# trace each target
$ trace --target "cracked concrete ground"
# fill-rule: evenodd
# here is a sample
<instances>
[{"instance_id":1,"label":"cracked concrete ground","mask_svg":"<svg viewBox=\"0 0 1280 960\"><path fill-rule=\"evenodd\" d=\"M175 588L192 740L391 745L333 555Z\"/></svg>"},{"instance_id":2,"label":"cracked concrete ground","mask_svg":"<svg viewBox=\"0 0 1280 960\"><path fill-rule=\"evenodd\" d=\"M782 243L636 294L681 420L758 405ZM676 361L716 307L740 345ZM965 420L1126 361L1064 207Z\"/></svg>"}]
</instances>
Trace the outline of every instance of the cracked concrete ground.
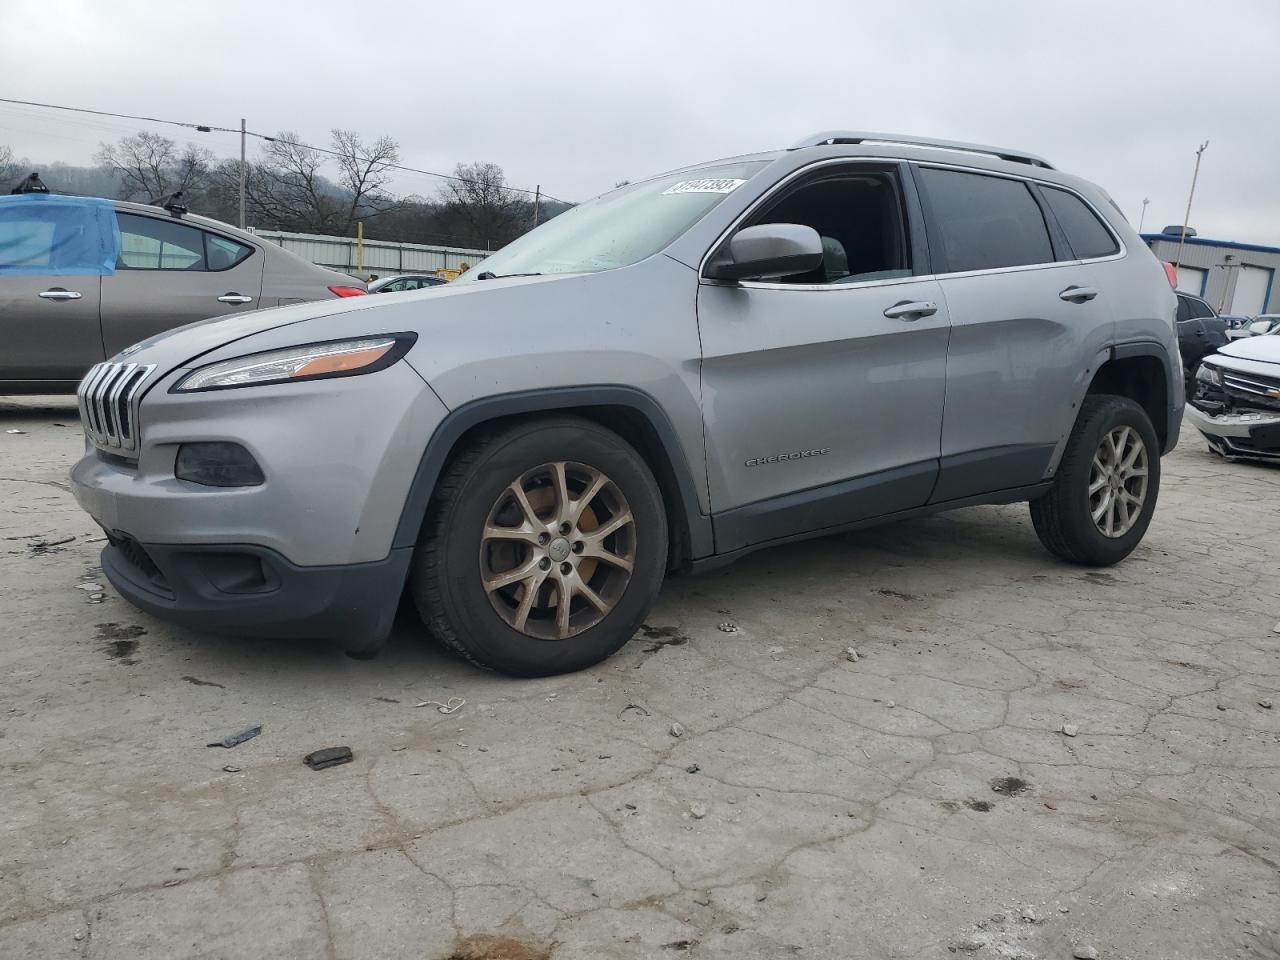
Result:
<instances>
[{"instance_id":1,"label":"cracked concrete ground","mask_svg":"<svg viewBox=\"0 0 1280 960\"><path fill-rule=\"evenodd\" d=\"M64 477L81 444L73 404L62 400L0 400L0 447L0 811L0 958L523 958L1066 958L1085 944L1111 958L1280 958L1280 710L1259 705L1279 698L1280 470L1214 460L1190 429L1166 464L1161 503L1144 545L1120 567L1094 572L1057 563L1038 547L1024 506L981 508L763 552L713 575L669 582L642 635L606 664L574 676L522 682L482 673L444 655L404 619L382 657L358 663L322 646L203 637L152 620L114 595L93 603L99 534L65 491ZM301 756L335 743L352 747L355 762L315 773ZM204 744L255 723L263 734L230 751ZM451 716L417 701L467 699Z\"/></svg>"}]
</instances>

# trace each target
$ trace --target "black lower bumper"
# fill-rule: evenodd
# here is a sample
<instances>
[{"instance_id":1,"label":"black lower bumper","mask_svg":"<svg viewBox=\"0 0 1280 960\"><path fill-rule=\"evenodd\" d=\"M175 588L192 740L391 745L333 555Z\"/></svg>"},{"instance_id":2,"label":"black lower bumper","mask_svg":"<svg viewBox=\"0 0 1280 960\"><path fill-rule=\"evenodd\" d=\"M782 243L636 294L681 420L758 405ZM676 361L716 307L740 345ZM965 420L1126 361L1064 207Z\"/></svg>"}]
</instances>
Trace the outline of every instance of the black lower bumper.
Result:
<instances>
[{"instance_id":1,"label":"black lower bumper","mask_svg":"<svg viewBox=\"0 0 1280 960\"><path fill-rule=\"evenodd\" d=\"M115 532L101 556L103 572L118 592L136 606L160 618L206 632L269 638L301 638L333 641L351 650L375 649L388 636L403 589L413 548L394 549L385 560L368 563L310 567L297 566L275 551L252 545L195 545L141 544Z\"/></svg>"}]
</instances>

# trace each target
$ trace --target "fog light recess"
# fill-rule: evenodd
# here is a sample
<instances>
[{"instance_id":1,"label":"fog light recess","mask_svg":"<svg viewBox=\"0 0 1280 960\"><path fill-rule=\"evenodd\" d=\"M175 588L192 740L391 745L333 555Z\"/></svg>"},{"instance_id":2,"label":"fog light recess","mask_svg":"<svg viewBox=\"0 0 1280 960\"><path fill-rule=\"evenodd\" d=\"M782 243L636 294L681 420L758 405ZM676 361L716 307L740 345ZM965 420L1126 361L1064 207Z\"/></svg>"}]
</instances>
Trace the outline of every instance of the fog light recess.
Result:
<instances>
[{"instance_id":1,"label":"fog light recess","mask_svg":"<svg viewBox=\"0 0 1280 960\"><path fill-rule=\"evenodd\" d=\"M175 465L175 475L178 479L212 487L244 487L262 485L266 479L258 463L246 449L239 444L226 442L183 443L178 450Z\"/></svg>"}]
</instances>

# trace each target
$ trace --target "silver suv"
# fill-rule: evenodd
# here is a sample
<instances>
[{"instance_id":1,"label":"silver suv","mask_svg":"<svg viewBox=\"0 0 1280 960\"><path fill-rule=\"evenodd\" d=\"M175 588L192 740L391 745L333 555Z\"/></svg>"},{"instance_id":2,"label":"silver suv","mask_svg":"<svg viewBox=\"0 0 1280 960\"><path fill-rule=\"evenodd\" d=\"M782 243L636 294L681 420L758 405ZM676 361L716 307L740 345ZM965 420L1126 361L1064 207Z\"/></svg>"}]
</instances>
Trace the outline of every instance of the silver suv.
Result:
<instances>
[{"instance_id":1,"label":"silver suv","mask_svg":"<svg viewBox=\"0 0 1280 960\"><path fill-rule=\"evenodd\" d=\"M332 639L357 656L381 646L406 587L431 634L473 662L520 676L581 669L610 655L633 635L669 572L710 567L768 545L967 505L1029 501L1035 528L1048 550L1069 562L1115 564L1142 540L1157 501L1161 456L1177 441L1183 406L1173 291L1163 270L1102 190L1021 151L864 133L822 132L784 150L701 165L624 186L562 214L488 258L452 284L423 293L294 306L211 321L142 342L92 370L78 393L88 445L71 475L78 501L108 532L103 568L120 593L150 613L203 629Z\"/></svg>"}]
</instances>

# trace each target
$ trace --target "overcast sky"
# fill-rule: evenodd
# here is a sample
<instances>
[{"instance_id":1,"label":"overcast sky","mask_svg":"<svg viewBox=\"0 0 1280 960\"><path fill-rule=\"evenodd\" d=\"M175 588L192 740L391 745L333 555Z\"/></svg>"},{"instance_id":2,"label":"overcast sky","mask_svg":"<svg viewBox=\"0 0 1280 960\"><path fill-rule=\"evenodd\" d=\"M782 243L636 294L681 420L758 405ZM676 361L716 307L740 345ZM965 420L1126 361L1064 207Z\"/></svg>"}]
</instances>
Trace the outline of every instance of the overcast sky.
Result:
<instances>
[{"instance_id":1,"label":"overcast sky","mask_svg":"<svg viewBox=\"0 0 1280 960\"><path fill-rule=\"evenodd\" d=\"M7 0L0 34L0 96L229 126L246 116L251 130L294 130L310 142L325 143L332 126L397 138L405 165L449 172L458 161L491 160L505 167L509 183L580 201L628 179L703 160L782 146L812 131L834 128L903 132L1024 148L1105 186L1137 226L1143 197L1150 197L1145 229L1181 222L1197 144L1208 139L1191 222L1202 235L1280 245L1280 122L1280 2L1276 0L1012 0L762 0L629 4L619 13L607 2L350 3L222 0L194 5L86 0ZM36 162L87 162L99 143L137 130L141 123L84 117L0 104L0 142ZM238 137L155 128L180 140L193 139L228 157L238 152ZM437 182L406 174L396 184L402 192L432 195Z\"/></svg>"}]
</instances>

